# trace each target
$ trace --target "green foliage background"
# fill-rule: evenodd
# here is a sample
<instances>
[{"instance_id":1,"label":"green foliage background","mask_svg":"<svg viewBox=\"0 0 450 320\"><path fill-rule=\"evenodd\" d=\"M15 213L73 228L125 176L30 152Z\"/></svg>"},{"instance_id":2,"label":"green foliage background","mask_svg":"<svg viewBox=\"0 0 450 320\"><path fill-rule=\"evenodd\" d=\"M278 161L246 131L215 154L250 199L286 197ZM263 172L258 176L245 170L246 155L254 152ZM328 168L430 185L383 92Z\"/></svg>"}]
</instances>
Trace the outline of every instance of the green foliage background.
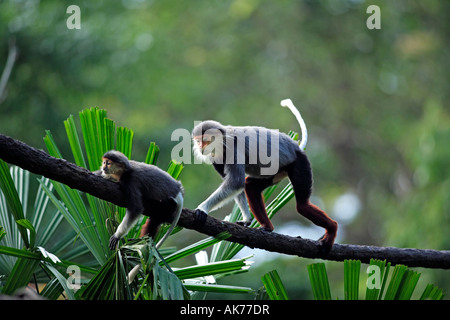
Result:
<instances>
[{"instance_id":1,"label":"green foliage background","mask_svg":"<svg viewBox=\"0 0 450 320\"><path fill-rule=\"evenodd\" d=\"M143 161L150 141L155 141L161 149L160 163L168 163L172 147L179 142L170 140L171 133L178 128L192 129L195 120L215 119L227 124L242 125L261 125L286 131L299 129L295 117L279 106L280 99L291 98L302 113L309 130L308 154L313 165L315 177L314 200L340 222L339 242L346 243L441 249L450 249L450 201L448 195L450 188L450 147L449 69L450 63L450 3L446 1L375 1L341 0L301 1L280 0L190 1L133 0L111 1L34 1L5 0L0 3L0 61L2 68L7 58L9 41L14 40L20 52L4 95L0 101L0 132L22 140L31 145L45 150L42 138L46 129L50 129L64 156L70 160L69 147L65 140L63 120L87 107L100 106L108 111L108 117L135 132L133 158ZM309 289L305 265L310 262L280 255L263 256L266 260L251 270L258 282L263 273L277 268L291 298L302 297ZM185 207L193 208L215 189L220 180L211 167L186 164L181 177L186 191ZM319 238L321 230L313 227L296 213L292 202L273 220L278 231L290 221ZM368 30L366 8L373 3L381 8L381 30ZM81 30L67 30L67 6L77 4L81 10ZM450 293L449 272L428 270L423 274ZM184 235L171 241L180 246L187 237L199 237L193 232L183 231ZM222 218L232 207L226 207L213 215ZM241 284L252 286L250 278L244 275ZM333 278L333 270L329 268L330 282ZM297 227L292 235L300 235Z\"/></svg>"}]
</instances>

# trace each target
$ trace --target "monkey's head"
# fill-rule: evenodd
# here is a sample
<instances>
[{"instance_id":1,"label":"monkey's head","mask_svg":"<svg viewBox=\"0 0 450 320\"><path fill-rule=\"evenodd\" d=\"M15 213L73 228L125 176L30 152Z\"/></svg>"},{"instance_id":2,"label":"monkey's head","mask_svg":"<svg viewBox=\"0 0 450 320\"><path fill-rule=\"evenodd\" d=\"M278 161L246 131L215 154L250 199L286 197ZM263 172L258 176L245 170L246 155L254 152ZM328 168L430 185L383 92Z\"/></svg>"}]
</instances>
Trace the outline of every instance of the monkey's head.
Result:
<instances>
[{"instance_id":1,"label":"monkey's head","mask_svg":"<svg viewBox=\"0 0 450 320\"><path fill-rule=\"evenodd\" d=\"M200 158L204 160L209 155L214 157L217 152L222 149L223 143L224 138L226 133L226 129L223 125L216 121L208 120L209 121L204 121L195 126L192 132L192 137L194 144L194 151L196 155Z\"/></svg>"},{"instance_id":2,"label":"monkey's head","mask_svg":"<svg viewBox=\"0 0 450 320\"><path fill-rule=\"evenodd\" d=\"M130 164L126 156L120 152L114 150L110 150L103 155L102 160L102 164L101 169L103 177L115 181L119 181L123 173L131 168Z\"/></svg>"}]
</instances>

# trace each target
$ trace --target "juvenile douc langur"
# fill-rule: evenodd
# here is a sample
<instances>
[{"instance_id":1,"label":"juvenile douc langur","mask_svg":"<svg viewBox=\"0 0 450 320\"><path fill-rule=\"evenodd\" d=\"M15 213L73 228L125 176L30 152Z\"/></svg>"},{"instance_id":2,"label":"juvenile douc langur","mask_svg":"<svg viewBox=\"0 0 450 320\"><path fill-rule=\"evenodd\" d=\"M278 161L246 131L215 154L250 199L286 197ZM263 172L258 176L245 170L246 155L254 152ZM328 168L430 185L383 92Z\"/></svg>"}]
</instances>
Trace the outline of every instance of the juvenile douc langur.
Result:
<instances>
[{"instance_id":1,"label":"juvenile douc langur","mask_svg":"<svg viewBox=\"0 0 450 320\"><path fill-rule=\"evenodd\" d=\"M263 230L272 231L274 228L267 214L261 193L266 188L277 183L287 176L291 181L295 195L297 211L315 224L324 228L326 232L319 240L323 251L328 253L334 242L337 231L337 222L333 220L323 211L309 201L312 191L313 176L311 166L304 151L307 141L307 131L306 126L300 114L293 104L290 99L282 100L281 105L290 108L301 126L302 138L300 145L287 135L276 130L267 129L263 127L247 127L225 126L213 120L204 121L195 126L192 133L195 155L207 163L211 163L223 179L222 185L196 208L197 222L203 224L208 213L220 207L230 200L234 198L243 215L244 220L237 223L248 226L252 219L246 199L253 214ZM267 161L268 155L272 161Z\"/></svg>"},{"instance_id":2,"label":"juvenile douc langur","mask_svg":"<svg viewBox=\"0 0 450 320\"><path fill-rule=\"evenodd\" d=\"M119 151L112 150L105 153L102 159L103 161L100 170L95 172L108 179L118 182L121 190L124 193L126 201L126 213L115 233L111 236L109 244L109 249L114 250L118 242L123 236L127 234L137 221L141 214L149 217L142 228L140 236L148 235L153 238L158 231L160 226L163 222L168 222L172 221L172 225L164 236L155 247L159 248L172 231L177 223L181 213L183 205L183 189L181 183L173 178L166 172L155 166L127 159L127 157Z\"/></svg>"}]
</instances>

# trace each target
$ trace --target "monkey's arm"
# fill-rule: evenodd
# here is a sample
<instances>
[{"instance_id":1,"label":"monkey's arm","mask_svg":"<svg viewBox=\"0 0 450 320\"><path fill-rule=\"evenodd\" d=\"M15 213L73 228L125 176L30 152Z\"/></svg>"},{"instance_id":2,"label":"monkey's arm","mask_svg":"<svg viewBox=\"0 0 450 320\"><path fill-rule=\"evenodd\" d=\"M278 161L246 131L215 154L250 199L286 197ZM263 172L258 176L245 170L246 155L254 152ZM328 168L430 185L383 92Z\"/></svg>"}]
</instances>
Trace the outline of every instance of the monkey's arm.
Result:
<instances>
[{"instance_id":1,"label":"monkey's arm","mask_svg":"<svg viewBox=\"0 0 450 320\"><path fill-rule=\"evenodd\" d=\"M203 224L206 219L206 216L209 212L221 207L223 205L228 201L236 196L243 191L244 186L245 182L245 169L244 165L238 164L232 165L226 165L224 169L224 179L222 183L217 190L212 193L207 199L198 206L196 210L197 220L199 224Z\"/></svg>"},{"instance_id":2,"label":"monkey's arm","mask_svg":"<svg viewBox=\"0 0 450 320\"><path fill-rule=\"evenodd\" d=\"M225 174L224 179L222 183L217 190L212 193L208 198L197 207L197 210L200 210L206 213L217 209L224 205L228 201L236 196L243 191L245 182L245 170L244 165L237 164L239 165L228 165L225 167L224 174Z\"/></svg>"},{"instance_id":3,"label":"monkey's arm","mask_svg":"<svg viewBox=\"0 0 450 320\"><path fill-rule=\"evenodd\" d=\"M132 227L133 227L144 210L144 207L142 201L142 196L141 192L137 187L133 190L129 190L130 194L127 198L129 199L125 216L114 234L110 237L109 248L113 251L121 238L129 232Z\"/></svg>"},{"instance_id":4,"label":"monkey's arm","mask_svg":"<svg viewBox=\"0 0 450 320\"><path fill-rule=\"evenodd\" d=\"M235 198L236 203L240 209L243 216L244 221L242 222L237 222L237 223L245 226L249 226L252 220L252 216L249 209L246 196L244 191L240 192Z\"/></svg>"},{"instance_id":5,"label":"monkey's arm","mask_svg":"<svg viewBox=\"0 0 450 320\"><path fill-rule=\"evenodd\" d=\"M130 212L127 208L126 214L124 218L118 227L115 233L110 237L109 248L112 250L114 250L119 240L130 231L130 230L135 224L140 216L139 213L134 212Z\"/></svg>"}]
</instances>

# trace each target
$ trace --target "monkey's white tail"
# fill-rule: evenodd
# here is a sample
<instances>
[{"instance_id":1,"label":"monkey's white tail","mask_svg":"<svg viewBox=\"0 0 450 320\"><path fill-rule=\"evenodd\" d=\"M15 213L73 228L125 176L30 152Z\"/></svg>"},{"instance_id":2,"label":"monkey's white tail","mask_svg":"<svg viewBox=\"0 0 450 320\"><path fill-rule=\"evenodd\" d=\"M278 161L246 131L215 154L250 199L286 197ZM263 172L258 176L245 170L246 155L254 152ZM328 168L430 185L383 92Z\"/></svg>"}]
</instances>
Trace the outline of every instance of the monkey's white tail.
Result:
<instances>
[{"instance_id":1,"label":"monkey's white tail","mask_svg":"<svg viewBox=\"0 0 450 320\"><path fill-rule=\"evenodd\" d=\"M304 151L307 143L308 135L306 125L300 113L296 107L294 105L290 99L286 99L281 101L281 106L289 108L296 118L300 126L301 130L302 138L299 146L302 151Z\"/></svg>"},{"instance_id":2,"label":"monkey's white tail","mask_svg":"<svg viewBox=\"0 0 450 320\"><path fill-rule=\"evenodd\" d=\"M158 249L167 238L170 235L177 224L181 214L183 207L183 197L182 192L179 192L175 198L176 199L174 199L177 204L177 211L175 215L175 217L169 229L160 241L156 244L156 248Z\"/></svg>"},{"instance_id":3,"label":"monkey's white tail","mask_svg":"<svg viewBox=\"0 0 450 320\"><path fill-rule=\"evenodd\" d=\"M131 284L138 273L140 269L141 265L139 264L137 265L129 272L128 277L128 283Z\"/></svg>"}]
</instances>

